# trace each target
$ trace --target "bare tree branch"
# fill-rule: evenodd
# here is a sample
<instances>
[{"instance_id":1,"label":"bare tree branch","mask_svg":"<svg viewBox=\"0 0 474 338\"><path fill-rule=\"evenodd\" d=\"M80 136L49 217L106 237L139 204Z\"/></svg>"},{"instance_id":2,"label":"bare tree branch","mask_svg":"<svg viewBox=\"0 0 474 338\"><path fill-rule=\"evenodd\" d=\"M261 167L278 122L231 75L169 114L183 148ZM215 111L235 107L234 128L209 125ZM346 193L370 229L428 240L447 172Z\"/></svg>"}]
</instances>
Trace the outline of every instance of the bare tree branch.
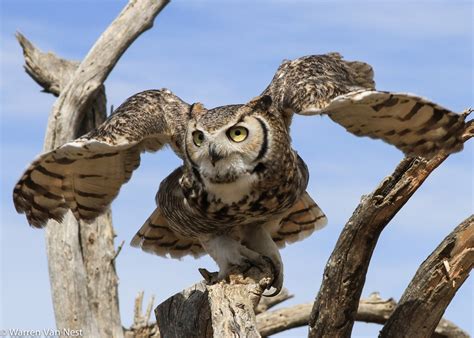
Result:
<instances>
[{"instance_id":1,"label":"bare tree branch","mask_svg":"<svg viewBox=\"0 0 474 338\"><path fill-rule=\"evenodd\" d=\"M259 331L262 336L268 336L294 328L307 325L312 307L312 303L307 303L286 308L262 313L257 316L257 323ZM356 321L359 321L371 323L384 324L392 313L396 306L396 302L392 298L383 300L376 292L368 297L370 298L360 300L356 316ZM469 338L468 334L447 320L441 319L432 338ZM418 337L418 335L409 335L406 337Z\"/></svg>"},{"instance_id":2,"label":"bare tree branch","mask_svg":"<svg viewBox=\"0 0 474 338\"><path fill-rule=\"evenodd\" d=\"M364 284L369 263L374 249L380 234L389 222L421 185L431 172L437 168L448 156L441 153L429 161L421 158L406 158L401 161L392 175L384 179L377 189L369 195L364 197L345 226L324 270L323 281L313 307L309 323L309 336L313 338L318 337L350 337L360 297ZM468 140L473 134L473 121L469 121L466 126L464 141Z\"/></svg>"},{"instance_id":3,"label":"bare tree branch","mask_svg":"<svg viewBox=\"0 0 474 338\"><path fill-rule=\"evenodd\" d=\"M47 251L52 292L57 328L82 329L85 336L96 337L123 337L124 332L120 322L117 292L117 279L114 262L115 253L113 242L115 236L109 211L91 223L76 222L71 213L67 214L62 224L50 220L46 228ZM151 27L155 17L168 2L168 0L132 0L99 39L84 60L79 66L72 62L60 59L51 54L41 53L19 33L18 39L24 49L26 63L25 70L47 91L59 96L50 115L45 139L44 150L48 151L97 126L104 120L106 115L105 96L103 82L127 47L143 32Z\"/></svg>"},{"instance_id":4,"label":"bare tree branch","mask_svg":"<svg viewBox=\"0 0 474 338\"><path fill-rule=\"evenodd\" d=\"M450 233L420 267L405 291L395 310L381 331L381 337L410 337L415 336L420 337L430 337L450 302L459 288L467 278L474 265L474 218L472 214Z\"/></svg>"},{"instance_id":5,"label":"bare tree branch","mask_svg":"<svg viewBox=\"0 0 474 338\"><path fill-rule=\"evenodd\" d=\"M52 52L45 53L36 48L28 39L18 32L16 35L17 39L23 50L25 61L25 70L42 88L43 86L45 92L58 96L70 80L80 64L76 61L69 61L58 57Z\"/></svg>"},{"instance_id":6,"label":"bare tree branch","mask_svg":"<svg viewBox=\"0 0 474 338\"><path fill-rule=\"evenodd\" d=\"M25 60L25 71L43 88L45 92L58 96L72 78L79 65L79 62L62 59L51 52L45 53L38 49L24 36L17 31L16 37L22 48ZM94 97L90 100L81 123L78 134L83 134L99 125L105 120L106 116L105 108L106 104L105 87L101 85Z\"/></svg>"},{"instance_id":7,"label":"bare tree branch","mask_svg":"<svg viewBox=\"0 0 474 338\"><path fill-rule=\"evenodd\" d=\"M470 338L470 335L450 321L443 318L442 318L435 330L435 331L431 337L434 338Z\"/></svg>"},{"instance_id":8,"label":"bare tree branch","mask_svg":"<svg viewBox=\"0 0 474 338\"><path fill-rule=\"evenodd\" d=\"M285 308L261 313L257 317L257 323L258 329L262 337L268 336L294 328L308 325L309 316L312 304L310 303L306 303L304 304L300 304Z\"/></svg>"}]
</instances>

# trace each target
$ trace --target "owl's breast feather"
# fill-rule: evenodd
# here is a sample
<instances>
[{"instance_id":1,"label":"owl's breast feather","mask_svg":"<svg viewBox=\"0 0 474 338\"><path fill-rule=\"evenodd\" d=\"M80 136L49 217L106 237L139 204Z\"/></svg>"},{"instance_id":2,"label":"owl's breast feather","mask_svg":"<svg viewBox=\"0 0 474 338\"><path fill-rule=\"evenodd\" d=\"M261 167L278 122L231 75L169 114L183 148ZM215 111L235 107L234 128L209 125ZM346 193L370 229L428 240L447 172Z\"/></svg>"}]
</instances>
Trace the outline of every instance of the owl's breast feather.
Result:
<instances>
[{"instance_id":1,"label":"owl's breast feather","mask_svg":"<svg viewBox=\"0 0 474 338\"><path fill-rule=\"evenodd\" d=\"M231 204L240 202L251 194L255 188L255 184L258 178L257 175L251 174L239 176L236 180L228 183L214 183L210 180L204 177L203 178L204 187L208 195L208 200L213 201L218 201L224 204L232 205Z\"/></svg>"}]
</instances>

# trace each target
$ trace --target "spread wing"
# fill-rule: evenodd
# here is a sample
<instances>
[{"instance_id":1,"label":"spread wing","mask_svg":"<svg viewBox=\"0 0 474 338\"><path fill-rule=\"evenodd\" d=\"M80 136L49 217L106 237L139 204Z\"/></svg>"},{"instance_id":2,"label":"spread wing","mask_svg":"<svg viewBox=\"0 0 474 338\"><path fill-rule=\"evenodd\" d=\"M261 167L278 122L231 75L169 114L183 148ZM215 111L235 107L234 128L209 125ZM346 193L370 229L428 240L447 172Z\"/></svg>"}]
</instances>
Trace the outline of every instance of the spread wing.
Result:
<instances>
[{"instance_id":1,"label":"spread wing","mask_svg":"<svg viewBox=\"0 0 474 338\"><path fill-rule=\"evenodd\" d=\"M183 157L182 147L184 143L185 131L192 107L167 90L150 90L132 96L115 111L101 126L85 135L54 150L41 155L30 164L14 188L13 198L16 209L19 213L24 213L32 226L43 227L50 218L60 222L69 208L77 219L90 220L102 213L117 195L121 186L129 180L133 171L140 165L140 153L146 151L157 151L167 144L171 145L177 155Z\"/></svg>"},{"instance_id":2,"label":"spread wing","mask_svg":"<svg viewBox=\"0 0 474 338\"><path fill-rule=\"evenodd\" d=\"M355 135L381 139L401 149L406 155L430 157L440 151L448 153L459 151L464 147L461 138L465 125L465 116L457 114L430 101L412 94L383 92L375 90L372 67L365 63L344 61L338 53L324 55L303 57L292 61L285 61L278 69L272 81L262 95L271 95L273 102L273 108L281 112L287 125L291 125L291 118L294 113L305 115L313 115L326 114L333 120Z\"/></svg>"}]
</instances>

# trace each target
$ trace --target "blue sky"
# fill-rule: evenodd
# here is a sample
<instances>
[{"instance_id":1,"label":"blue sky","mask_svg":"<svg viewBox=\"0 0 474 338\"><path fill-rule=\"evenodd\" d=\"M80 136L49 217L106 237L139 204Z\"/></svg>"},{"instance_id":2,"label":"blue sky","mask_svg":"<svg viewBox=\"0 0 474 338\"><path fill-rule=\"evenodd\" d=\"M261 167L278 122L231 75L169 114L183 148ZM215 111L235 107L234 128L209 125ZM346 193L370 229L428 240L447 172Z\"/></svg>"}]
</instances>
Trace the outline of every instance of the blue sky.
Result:
<instances>
[{"instance_id":1,"label":"blue sky","mask_svg":"<svg viewBox=\"0 0 474 338\"><path fill-rule=\"evenodd\" d=\"M259 94L269 82L281 61L305 55L337 51L350 60L364 60L374 67L378 89L416 93L458 112L473 105L473 5L471 1L208 1L175 0L157 18L154 28L141 36L123 56L106 82L109 105L116 107L128 97L141 90L166 87L189 102L201 101L208 107L233 103L242 103ZM75 1L1 0L1 80L0 84L1 134L1 228L0 328L39 329L54 327L43 232L29 228L24 216L16 214L10 197L13 186L26 166L41 150L47 120L54 98L42 92L24 71L22 53L14 38L15 31L20 31L44 51L52 51L65 58L81 60L100 34L122 9L126 1ZM308 190L328 216L329 226L304 241L291 245L282 250L287 288L297 296L287 304L312 301L318 291L324 266L342 228L363 195L371 192L381 179L389 174L403 156L399 151L383 143L350 135L327 118L313 117L296 117L292 128L293 144L310 168L311 177ZM451 156L426 182L383 232L371 263L363 296L378 290L383 297L399 298L421 262L452 229L473 211L473 146L471 142L462 153ZM210 258L174 260L155 257L125 245L117 260L121 312L124 326L131 325L134 298L139 290L145 290L147 296L155 294L158 302L199 280L198 267L215 268ZM118 244L124 239L127 244L154 208L154 196L161 180L180 163L172 152L168 151L142 156L142 164L113 204L113 215ZM444 315L473 335L473 284L472 277L462 287ZM374 337L380 327L375 325L356 324L353 337ZM279 336L306 336L306 329L296 329Z\"/></svg>"}]
</instances>

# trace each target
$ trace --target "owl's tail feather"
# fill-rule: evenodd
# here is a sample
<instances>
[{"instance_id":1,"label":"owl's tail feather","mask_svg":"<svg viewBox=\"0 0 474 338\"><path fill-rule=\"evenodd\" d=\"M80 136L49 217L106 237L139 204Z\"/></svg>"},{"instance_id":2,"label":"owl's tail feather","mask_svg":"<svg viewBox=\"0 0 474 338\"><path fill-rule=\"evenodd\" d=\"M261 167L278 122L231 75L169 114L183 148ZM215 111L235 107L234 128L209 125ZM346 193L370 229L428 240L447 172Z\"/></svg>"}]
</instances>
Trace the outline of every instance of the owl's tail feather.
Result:
<instances>
[{"instance_id":1,"label":"owl's tail feather","mask_svg":"<svg viewBox=\"0 0 474 338\"><path fill-rule=\"evenodd\" d=\"M285 217L280 221L280 226L276 231L272 233L272 238L280 248L285 246L287 244L302 240L312 234L315 230L319 230L327 224L327 219L325 215L319 207L309 195L306 191L302 197L298 200Z\"/></svg>"},{"instance_id":2,"label":"owl's tail feather","mask_svg":"<svg viewBox=\"0 0 474 338\"><path fill-rule=\"evenodd\" d=\"M167 220L162 213L158 206L133 238L130 244L134 247L138 247L147 252L165 257L180 258L187 255L191 255L196 258L206 254L199 241L188 238L184 238L171 229Z\"/></svg>"}]
</instances>

